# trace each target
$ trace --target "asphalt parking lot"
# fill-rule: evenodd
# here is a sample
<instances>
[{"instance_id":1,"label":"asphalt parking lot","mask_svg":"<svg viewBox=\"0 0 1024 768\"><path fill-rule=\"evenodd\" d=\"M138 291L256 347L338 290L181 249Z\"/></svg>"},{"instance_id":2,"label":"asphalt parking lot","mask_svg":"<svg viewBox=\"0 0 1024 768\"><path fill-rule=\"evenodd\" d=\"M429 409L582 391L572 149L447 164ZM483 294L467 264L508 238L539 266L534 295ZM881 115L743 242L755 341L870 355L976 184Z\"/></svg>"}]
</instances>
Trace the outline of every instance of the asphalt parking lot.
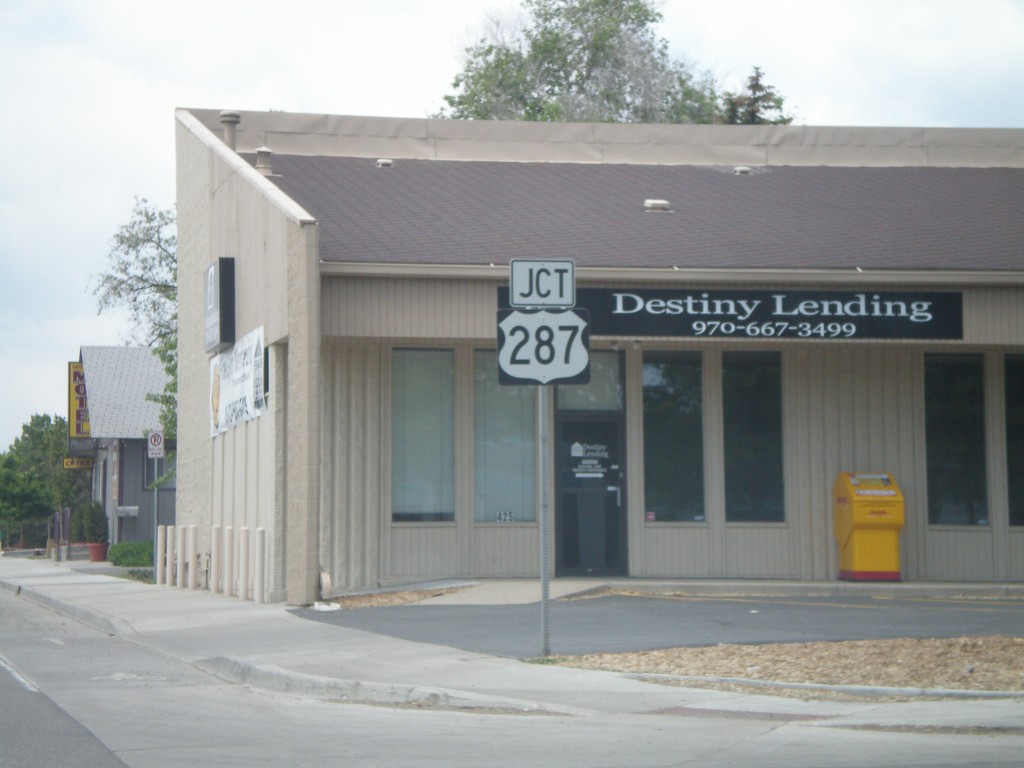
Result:
<instances>
[{"instance_id":1,"label":"asphalt parking lot","mask_svg":"<svg viewBox=\"0 0 1024 768\"><path fill-rule=\"evenodd\" d=\"M623 652L724 643L767 643L880 639L901 637L1024 636L1024 600L1008 598L883 597L858 595L819 597L724 597L610 595L586 599L549 601L549 629L551 654L570 655L603 652ZM445 645L475 652L512 658L530 658L541 654L541 606L535 605L421 605L344 609L327 613L301 608L294 613L309 619L419 642Z\"/></svg>"}]
</instances>

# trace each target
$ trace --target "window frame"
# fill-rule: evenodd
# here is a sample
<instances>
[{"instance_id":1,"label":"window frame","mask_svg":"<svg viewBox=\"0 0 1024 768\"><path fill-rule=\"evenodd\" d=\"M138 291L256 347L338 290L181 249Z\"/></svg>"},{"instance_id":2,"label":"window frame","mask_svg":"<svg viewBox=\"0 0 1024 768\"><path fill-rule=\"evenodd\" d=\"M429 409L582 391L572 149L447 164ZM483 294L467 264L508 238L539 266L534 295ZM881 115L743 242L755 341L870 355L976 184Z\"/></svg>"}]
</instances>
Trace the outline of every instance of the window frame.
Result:
<instances>
[{"instance_id":1,"label":"window frame","mask_svg":"<svg viewBox=\"0 0 1024 768\"><path fill-rule=\"evenodd\" d=\"M455 526L458 510L458 490L456 480L458 472L456 446L457 420L458 362L455 347L419 347L397 346L390 349L389 394L389 429L390 445L389 468L389 522L393 525L432 525ZM450 512L446 509L431 512L401 511L396 510L396 495L398 468L397 453L400 444L396 437L397 421L396 394L396 359L403 354L446 355L450 363L446 377L449 383L447 430L450 435L449 445L442 459L446 476L438 475L442 483L437 493L442 502L450 502ZM433 441L431 445L437 445L437 441Z\"/></svg>"},{"instance_id":2,"label":"window frame","mask_svg":"<svg viewBox=\"0 0 1024 768\"><path fill-rule=\"evenodd\" d=\"M988 483L988 465L986 404L986 363L983 353L953 352L925 353L923 371L925 454L927 506L926 517L929 527L945 527L961 530L991 529L992 500ZM973 521L967 519L963 521L944 519L938 513L938 484L941 473L939 466L940 461L957 466L956 476L962 478L966 462L958 460L954 457L937 455L934 449L937 423L932 422L933 412L929 405L933 400L946 405L943 411L961 417L961 424L951 427L943 437L954 437L952 442L963 454L968 435L977 441L975 447L981 458L979 477L973 478L982 492L981 505L983 509L980 515L974 510L969 513ZM964 369L969 363L977 375L977 400L971 406L976 407L975 420L968 426L979 430L979 434L966 434L962 418L968 410L961 402L957 408L949 408L950 392L946 391L929 396L929 390L932 380L929 375L929 368L940 362L958 365ZM969 381L962 371L948 381L962 385Z\"/></svg>"},{"instance_id":3,"label":"window frame","mask_svg":"<svg viewBox=\"0 0 1024 768\"><path fill-rule=\"evenodd\" d=\"M703 352L694 350L655 350L644 352L641 359L641 391L640 404L643 427L643 498L644 513L643 520L645 525L673 525L706 526L709 519L709 506L707 482L707 471L706 438L708 413L705 407L705 375L706 365ZM673 363L696 365L696 395L699 406L699 427L695 441L700 468L693 473L699 478L699 499L700 513L691 517L677 516L670 518L658 518L656 510L652 510L651 478L649 474L652 470L651 457L659 451L652 451L648 409L648 386L646 382L647 365L672 364Z\"/></svg>"},{"instance_id":4,"label":"window frame","mask_svg":"<svg viewBox=\"0 0 1024 768\"><path fill-rule=\"evenodd\" d=\"M753 351L730 351L721 352L721 404L722 458L724 520L726 525L785 525L789 524L786 496L784 385L783 359L781 351L775 350ZM730 444L737 445L731 437L730 395L727 379L727 371L731 361L742 361L746 364L755 363L760 359L770 363L775 372L775 401L771 417L777 428L777 436L772 436L776 458L772 468L777 484L777 518L761 519L754 517L739 517L730 511L735 509L735 497L730 501L730 492L735 486L730 486L730 473L735 480L736 461L730 455ZM765 452L754 446L754 453L759 457L757 461L746 462L750 466L766 469ZM753 399L747 397L736 400L742 403L752 403ZM745 448L751 448L750 441L746 441Z\"/></svg>"},{"instance_id":5,"label":"window frame","mask_svg":"<svg viewBox=\"0 0 1024 768\"><path fill-rule=\"evenodd\" d=\"M472 393L473 403L472 448L473 505L472 524L484 526L536 525L539 499L537 484L538 477L537 400L534 387L526 386L502 385L498 383L497 350L477 348L472 350ZM481 396L478 374L478 362L485 356L489 356L493 365L493 384L499 391L508 390L528 401L530 413L526 421L529 425L527 430L531 452L529 463L529 491L525 496L529 501L529 509L522 508L510 510L511 518L503 519L499 516L500 510L495 511L493 518L481 515L482 500L480 487L481 451L479 427L480 423L479 411ZM517 516L517 511L523 515Z\"/></svg>"}]
</instances>

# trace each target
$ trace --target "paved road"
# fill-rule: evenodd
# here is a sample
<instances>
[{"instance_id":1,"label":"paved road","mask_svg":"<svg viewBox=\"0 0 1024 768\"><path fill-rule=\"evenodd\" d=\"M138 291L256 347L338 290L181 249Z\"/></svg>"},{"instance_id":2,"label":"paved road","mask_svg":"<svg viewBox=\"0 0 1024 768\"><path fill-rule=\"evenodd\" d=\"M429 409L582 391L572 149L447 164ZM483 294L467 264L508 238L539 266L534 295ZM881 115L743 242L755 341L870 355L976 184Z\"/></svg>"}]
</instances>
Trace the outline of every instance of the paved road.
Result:
<instances>
[{"instance_id":1,"label":"paved road","mask_svg":"<svg viewBox=\"0 0 1024 768\"><path fill-rule=\"evenodd\" d=\"M837 768L1021 766L1021 699L912 700L904 702L803 700L650 684L619 674L531 664L296 618L280 606L257 606L226 597L80 574L46 563L12 563L0 556L0 652L49 699L131 768L372 766L390 768L502 766L506 768L561 768L567 764L601 768L683 766L690 768L828 766ZM800 601L775 597L755 600L630 601L618 612L564 602L552 605L555 641L565 629L607 637L623 625L628 638L648 637L646 620L633 606L675 605L674 612L696 616L698 606L711 602L736 613L719 616L714 628L729 627ZM420 623L420 633L443 622L447 638L505 634L504 624L480 625L491 617L523 615L521 634L533 638L539 609L536 603L501 609L421 605L399 610L406 621ZM940 607L939 614L966 614L972 628L1000 626L993 618L1018 601L971 602L954 609ZM473 588L432 598L435 603L519 592L524 585L480 584ZM843 604L860 625L866 613L902 617L907 608L869 607L855 612L847 599L810 601ZM17 708L20 697L36 696L7 673L0 699ZM50 736L52 718L44 711L30 713L40 740ZM25 768L52 764L29 749L32 740L22 739L20 753L31 760ZM0 766L8 768L7 733L0 717ZM589 630L565 615L597 610Z\"/></svg>"},{"instance_id":2,"label":"paved road","mask_svg":"<svg viewBox=\"0 0 1024 768\"><path fill-rule=\"evenodd\" d=\"M822 597L657 597L608 596L581 600L551 601L549 605L550 644L553 655L633 651L682 646L700 646L721 643L764 643L916 637L952 637L978 635L1024 635L1024 599L994 599L884 598L854 595ZM540 656L540 608L539 604L488 606L412 605L408 606L349 609L324 613L302 608L295 613L309 619L378 633L413 641L445 645L471 651L513 658Z\"/></svg>"},{"instance_id":3,"label":"paved road","mask_svg":"<svg viewBox=\"0 0 1024 768\"><path fill-rule=\"evenodd\" d=\"M33 683L12 670L4 660L0 658L0 757L0 767L17 768L21 766L45 766L49 768L126 768L125 764L92 734L42 693Z\"/></svg>"}]
</instances>

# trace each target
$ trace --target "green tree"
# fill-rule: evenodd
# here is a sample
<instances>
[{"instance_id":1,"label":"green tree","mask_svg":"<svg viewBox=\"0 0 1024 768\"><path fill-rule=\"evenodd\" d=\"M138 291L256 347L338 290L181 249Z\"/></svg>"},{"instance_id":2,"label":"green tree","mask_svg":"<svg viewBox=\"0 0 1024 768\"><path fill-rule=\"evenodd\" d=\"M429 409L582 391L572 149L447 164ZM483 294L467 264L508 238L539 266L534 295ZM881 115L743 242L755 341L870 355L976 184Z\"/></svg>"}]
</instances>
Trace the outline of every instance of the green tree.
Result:
<instances>
[{"instance_id":1,"label":"green tree","mask_svg":"<svg viewBox=\"0 0 1024 768\"><path fill-rule=\"evenodd\" d=\"M650 0L522 0L527 19L514 26L494 21L479 41L465 50L464 69L453 79L454 94L445 95L440 117L467 119L501 119L543 121L652 122L714 122L718 107L716 87L710 75L696 73L690 66L669 58L667 42L654 34L654 26L663 18Z\"/></svg>"},{"instance_id":2,"label":"green tree","mask_svg":"<svg viewBox=\"0 0 1024 768\"><path fill-rule=\"evenodd\" d=\"M792 123L794 117L784 114L784 98L776 92L775 88L764 83L762 70L758 67L754 67L752 74L748 77L745 91L735 94L727 91L722 97L721 122L728 124L761 124L788 125Z\"/></svg>"},{"instance_id":3,"label":"green tree","mask_svg":"<svg viewBox=\"0 0 1024 768\"><path fill-rule=\"evenodd\" d=\"M28 540L33 547L45 538L45 524L50 515L64 507L76 507L89 503L89 477L87 472L64 470L63 460L66 453L68 429L67 422L60 416L32 415L29 422L23 425L21 434L0 457L0 520L4 529L9 532L17 527L23 544Z\"/></svg>"},{"instance_id":4,"label":"green tree","mask_svg":"<svg viewBox=\"0 0 1024 768\"><path fill-rule=\"evenodd\" d=\"M55 509L49 494L43 486L38 476L31 472L23 471L15 457L6 453L0 456L0 529L4 534L4 539L0 543L10 547L15 530L19 533L20 545L24 546L26 539L25 525L29 525L31 529L36 527L34 523L45 520ZM29 543L35 545L40 537L32 535L37 531L29 530Z\"/></svg>"},{"instance_id":5,"label":"green tree","mask_svg":"<svg viewBox=\"0 0 1024 768\"><path fill-rule=\"evenodd\" d=\"M112 240L108 269L99 276L94 292L98 299L99 313L114 307L126 308L135 331L132 341L152 348L161 361L168 376L164 391L147 396L161 406L161 425L167 440L176 440L177 372L177 293L176 218L173 210L161 210L149 204L146 199L136 198L130 221L119 229Z\"/></svg>"}]
</instances>

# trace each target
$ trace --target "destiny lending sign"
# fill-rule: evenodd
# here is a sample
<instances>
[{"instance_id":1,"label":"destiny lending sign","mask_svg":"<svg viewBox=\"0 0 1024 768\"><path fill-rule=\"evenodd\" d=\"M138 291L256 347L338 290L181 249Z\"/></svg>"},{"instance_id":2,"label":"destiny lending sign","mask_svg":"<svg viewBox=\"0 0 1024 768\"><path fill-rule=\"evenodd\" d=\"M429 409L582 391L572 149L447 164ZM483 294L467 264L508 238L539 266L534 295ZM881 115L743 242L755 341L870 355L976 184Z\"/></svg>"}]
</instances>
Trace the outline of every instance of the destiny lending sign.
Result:
<instances>
[{"instance_id":1,"label":"destiny lending sign","mask_svg":"<svg viewBox=\"0 0 1024 768\"><path fill-rule=\"evenodd\" d=\"M829 339L962 339L962 294L957 292L810 291L768 290L586 289L577 289L577 305L590 310L590 334L595 335L630 336ZM507 293L499 288L499 306L507 306Z\"/></svg>"}]
</instances>

